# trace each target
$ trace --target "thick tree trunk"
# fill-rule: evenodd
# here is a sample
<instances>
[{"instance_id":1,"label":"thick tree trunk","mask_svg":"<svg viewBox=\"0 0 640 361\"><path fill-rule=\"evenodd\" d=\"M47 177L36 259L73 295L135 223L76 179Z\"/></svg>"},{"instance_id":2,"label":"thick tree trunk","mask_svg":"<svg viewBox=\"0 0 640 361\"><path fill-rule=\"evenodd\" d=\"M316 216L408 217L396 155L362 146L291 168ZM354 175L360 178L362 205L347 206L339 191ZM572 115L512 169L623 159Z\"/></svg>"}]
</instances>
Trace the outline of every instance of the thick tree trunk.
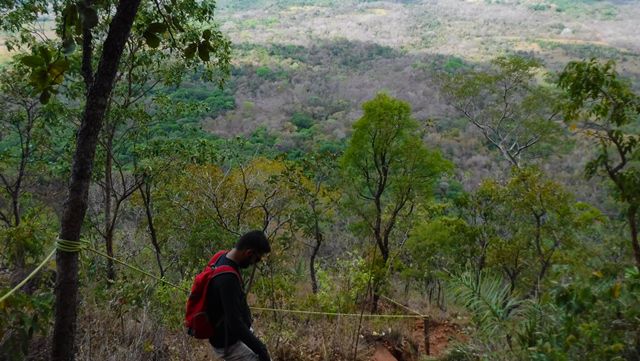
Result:
<instances>
[{"instance_id":1,"label":"thick tree trunk","mask_svg":"<svg viewBox=\"0 0 640 361\"><path fill-rule=\"evenodd\" d=\"M95 79L88 92L80 128L77 134L77 140L67 198L62 217L60 236L63 240L76 241L80 239L81 226L86 213L88 193L91 178L96 145L106 110L108 99L112 90L119 62L141 0L121 0L109 28ZM74 361L74 346L76 326L78 283L78 253L59 251L56 256L57 262L55 321L53 335L51 360L56 361Z\"/></svg>"}]
</instances>

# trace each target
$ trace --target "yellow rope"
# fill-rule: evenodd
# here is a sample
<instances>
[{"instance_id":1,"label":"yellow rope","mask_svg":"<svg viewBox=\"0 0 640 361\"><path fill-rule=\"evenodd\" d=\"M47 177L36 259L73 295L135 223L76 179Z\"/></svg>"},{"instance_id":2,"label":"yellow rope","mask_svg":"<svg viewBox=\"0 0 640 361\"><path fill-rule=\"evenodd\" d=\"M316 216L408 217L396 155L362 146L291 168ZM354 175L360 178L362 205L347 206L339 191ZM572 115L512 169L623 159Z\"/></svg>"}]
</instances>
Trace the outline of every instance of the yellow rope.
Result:
<instances>
[{"instance_id":1,"label":"yellow rope","mask_svg":"<svg viewBox=\"0 0 640 361\"><path fill-rule=\"evenodd\" d=\"M22 287L34 276L38 273L53 256L57 250L65 252L79 252L83 250L87 250L114 261L130 269L145 275L184 292L189 293L190 290L165 280L162 278L152 274L118 259L110 256L89 246L90 242L84 240L76 241L72 241L57 239L55 243L55 247L47 257L22 281L6 294L0 298L1 303ZM264 311L325 316L360 317L379 318L423 318L424 316L389 298L382 296L386 299L409 310L415 314L362 314L351 313L329 312L283 309L268 308L262 307L251 307L251 309L258 311Z\"/></svg>"},{"instance_id":2,"label":"yellow rope","mask_svg":"<svg viewBox=\"0 0 640 361\"><path fill-rule=\"evenodd\" d=\"M354 317L360 317L361 314L357 313L322 312L318 311L293 310L287 309L281 309L258 307L251 307L252 310L263 311L279 312L288 313L303 314L316 315L335 316ZM420 315L406 314L363 314L362 317L379 318L424 318Z\"/></svg>"},{"instance_id":3,"label":"yellow rope","mask_svg":"<svg viewBox=\"0 0 640 361\"><path fill-rule=\"evenodd\" d=\"M56 249L61 251L66 252L72 253L79 252L87 247L90 243L87 241L82 240L76 241L63 240L58 238L55 243Z\"/></svg>"},{"instance_id":4,"label":"yellow rope","mask_svg":"<svg viewBox=\"0 0 640 361\"><path fill-rule=\"evenodd\" d=\"M428 317L425 315L421 314L421 313L410 308L386 296L382 295L381 296L381 297L409 311L422 318Z\"/></svg>"},{"instance_id":5,"label":"yellow rope","mask_svg":"<svg viewBox=\"0 0 640 361\"><path fill-rule=\"evenodd\" d=\"M52 257L55 253L56 249L55 249L51 251L51 252L45 259L45 260L40 263L27 277L7 293L0 298L0 303L4 302L4 301L19 289L25 285L31 278L37 274L40 270Z\"/></svg>"},{"instance_id":6,"label":"yellow rope","mask_svg":"<svg viewBox=\"0 0 640 361\"><path fill-rule=\"evenodd\" d=\"M173 287L179 290L181 290L187 293L190 293L190 290L165 280L162 278L145 271L137 267L128 264L116 258L110 256L102 252L92 248L88 247L86 249L106 258L110 259L131 269L154 279L158 281Z\"/></svg>"}]
</instances>

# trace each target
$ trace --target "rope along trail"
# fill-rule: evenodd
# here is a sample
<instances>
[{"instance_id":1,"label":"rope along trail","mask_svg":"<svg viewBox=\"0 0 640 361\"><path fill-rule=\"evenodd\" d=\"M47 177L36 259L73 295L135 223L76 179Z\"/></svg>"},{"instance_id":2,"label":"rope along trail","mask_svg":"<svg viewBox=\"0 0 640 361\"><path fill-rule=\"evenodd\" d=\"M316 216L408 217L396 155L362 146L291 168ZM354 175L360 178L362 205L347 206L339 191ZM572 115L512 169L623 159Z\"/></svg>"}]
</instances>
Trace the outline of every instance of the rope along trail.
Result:
<instances>
[{"instance_id":1,"label":"rope along trail","mask_svg":"<svg viewBox=\"0 0 640 361\"><path fill-rule=\"evenodd\" d=\"M56 251L71 252L79 252L85 250L89 251L118 263L130 269L186 293L190 293L190 290L175 284L155 275L123 261L108 255L91 247L89 241L82 240L78 241L70 241L57 239L55 243L55 247L35 269L23 280L8 292L0 298L0 303L4 302L8 298L27 283L31 279L51 260ZM328 312L271 308L261 307L250 307L256 311L261 311L312 315L316 315L340 317L358 317L381 318L423 318L424 316L417 312L408 308L400 303L389 298L383 296L385 299L410 311L413 314L368 314L350 313Z\"/></svg>"}]
</instances>

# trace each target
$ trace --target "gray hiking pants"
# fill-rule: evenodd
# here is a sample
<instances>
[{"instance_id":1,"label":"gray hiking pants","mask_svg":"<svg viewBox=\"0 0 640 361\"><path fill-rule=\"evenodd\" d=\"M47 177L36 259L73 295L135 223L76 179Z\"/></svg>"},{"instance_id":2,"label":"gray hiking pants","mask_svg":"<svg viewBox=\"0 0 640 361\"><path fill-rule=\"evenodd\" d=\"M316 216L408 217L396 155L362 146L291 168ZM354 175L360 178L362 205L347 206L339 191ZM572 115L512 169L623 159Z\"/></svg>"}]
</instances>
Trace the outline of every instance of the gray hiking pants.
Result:
<instances>
[{"instance_id":1,"label":"gray hiking pants","mask_svg":"<svg viewBox=\"0 0 640 361\"><path fill-rule=\"evenodd\" d=\"M214 348L214 354L219 358L225 361L258 361L259 359L257 355L247 346L243 342L239 341L234 344L227 347L227 352L225 356L225 348Z\"/></svg>"}]
</instances>

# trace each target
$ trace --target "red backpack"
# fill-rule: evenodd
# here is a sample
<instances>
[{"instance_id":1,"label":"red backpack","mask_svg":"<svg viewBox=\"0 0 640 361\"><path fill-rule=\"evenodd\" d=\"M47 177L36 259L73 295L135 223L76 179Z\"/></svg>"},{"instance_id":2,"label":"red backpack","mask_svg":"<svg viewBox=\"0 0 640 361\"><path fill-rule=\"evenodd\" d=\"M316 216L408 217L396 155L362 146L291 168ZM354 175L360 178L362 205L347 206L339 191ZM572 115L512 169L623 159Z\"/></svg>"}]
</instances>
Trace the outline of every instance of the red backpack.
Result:
<instances>
[{"instance_id":1,"label":"red backpack","mask_svg":"<svg viewBox=\"0 0 640 361\"><path fill-rule=\"evenodd\" d=\"M228 265L214 266L221 256L227 253L227 251L218 251L211 259L203 271L196 276L193 283L186 307L185 326L189 335L199 339L206 339L214 336L214 328L209 319L206 312L206 307L207 303L206 298L208 286L211 279L221 274L228 273L232 273L236 275L242 284L241 276L234 268Z\"/></svg>"}]
</instances>

